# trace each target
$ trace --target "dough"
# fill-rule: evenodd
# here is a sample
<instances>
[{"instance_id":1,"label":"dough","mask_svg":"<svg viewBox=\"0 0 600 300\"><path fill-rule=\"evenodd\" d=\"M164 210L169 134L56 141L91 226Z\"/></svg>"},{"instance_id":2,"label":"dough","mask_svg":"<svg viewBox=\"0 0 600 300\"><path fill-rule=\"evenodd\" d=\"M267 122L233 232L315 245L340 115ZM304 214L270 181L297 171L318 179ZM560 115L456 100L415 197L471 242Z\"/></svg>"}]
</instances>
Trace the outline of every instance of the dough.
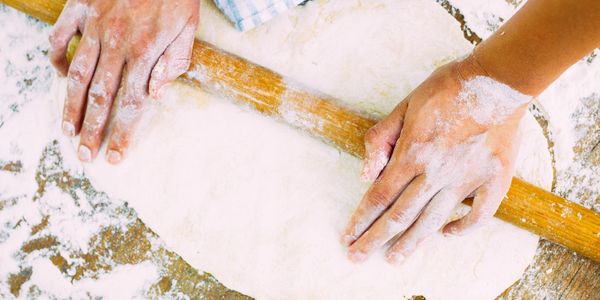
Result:
<instances>
[{"instance_id":1,"label":"dough","mask_svg":"<svg viewBox=\"0 0 600 300\"><path fill-rule=\"evenodd\" d=\"M496 219L470 236L449 238L435 236L429 239L401 266L387 265L379 253L361 265L353 265L346 258L344 249L338 242L341 231L368 185L359 179L360 161L295 129L238 105L177 84L166 89L164 99L151 105L140 131L140 138L125 161L118 167L108 165L102 156L85 169L95 186L111 196L127 200L139 214L140 218L174 250L196 268L211 273L228 287L261 299L400 299L404 296L424 295L429 299L490 299L498 295L519 277L534 255L538 237ZM471 46L465 42L455 20L434 2L417 0L383 1L338 0L313 2L244 35L232 28L209 1L204 1L199 36L216 45L273 69L306 85L328 93L357 108L384 115L436 67L469 51ZM519 159L519 176L547 188L551 180L550 159L541 130L533 118L528 114L521 127L527 137ZM56 84L56 99L64 98L65 86L64 81ZM76 155L70 145L67 155Z\"/></svg>"}]
</instances>

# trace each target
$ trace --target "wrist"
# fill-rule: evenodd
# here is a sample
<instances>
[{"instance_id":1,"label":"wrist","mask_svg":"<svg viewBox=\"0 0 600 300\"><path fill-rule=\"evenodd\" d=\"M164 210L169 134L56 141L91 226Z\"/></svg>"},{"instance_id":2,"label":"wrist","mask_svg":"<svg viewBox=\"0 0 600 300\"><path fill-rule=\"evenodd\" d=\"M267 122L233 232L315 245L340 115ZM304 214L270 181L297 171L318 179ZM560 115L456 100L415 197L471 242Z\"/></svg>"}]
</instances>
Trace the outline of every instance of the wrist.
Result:
<instances>
[{"instance_id":1,"label":"wrist","mask_svg":"<svg viewBox=\"0 0 600 300\"><path fill-rule=\"evenodd\" d=\"M461 60L457 62L457 71L461 81L466 81L470 80L475 77L480 76L490 77L495 80L481 65L477 60L473 53Z\"/></svg>"},{"instance_id":2,"label":"wrist","mask_svg":"<svg viewBox=\"0 0 600 300\"><path fill-rule=\"evenodd\" d=\"M498 125L503 124L518 124L528 105L532 101L533 97L522 92L492 76L485 67L481 65L474 55L469 55L464 59L457 62L456 69L458 75L461 82L461 90L458 97L468 102L469 113L473 115L478 123L487 125L494 124Z\"/></svg>"},{"instance_id":3,"label":"wrist","mask_svg":"<svg viewBox=\"0 0 600 300\"><path fill-rule=\"evenodd\" d=\"M504 84L521 93L529 96L534 97L540 94L551 83L553 79L546 78L545 74L540 74L531 70L526 70L526 68L517 67L515 60L510 58L509 55L502 55L503 51L495 51L484 42L475 48L469 56L474 64L475 64L489 77L499 82Z\"/></svg>"}]
</instances>

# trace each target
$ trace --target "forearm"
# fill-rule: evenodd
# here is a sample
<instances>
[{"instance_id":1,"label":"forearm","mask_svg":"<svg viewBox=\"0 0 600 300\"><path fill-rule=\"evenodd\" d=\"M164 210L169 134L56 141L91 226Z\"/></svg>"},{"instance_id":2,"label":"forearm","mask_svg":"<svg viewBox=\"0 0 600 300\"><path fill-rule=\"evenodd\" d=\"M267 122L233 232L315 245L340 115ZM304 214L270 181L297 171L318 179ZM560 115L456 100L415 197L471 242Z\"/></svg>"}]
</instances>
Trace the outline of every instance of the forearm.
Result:
<instances>
[{"instance_id":1,"label":"forearm","mask_svg":"<svg viewBox=\"0 0 600 300\"><path fill-rule=\"evenodd\" d=\"M600 45L600 0L530 0L527 4L489 38L476 48L473 55L482 68L493 78L508 85L521 92L530 95L538 95L570 66Z\"/></svg>"}]
</instances>

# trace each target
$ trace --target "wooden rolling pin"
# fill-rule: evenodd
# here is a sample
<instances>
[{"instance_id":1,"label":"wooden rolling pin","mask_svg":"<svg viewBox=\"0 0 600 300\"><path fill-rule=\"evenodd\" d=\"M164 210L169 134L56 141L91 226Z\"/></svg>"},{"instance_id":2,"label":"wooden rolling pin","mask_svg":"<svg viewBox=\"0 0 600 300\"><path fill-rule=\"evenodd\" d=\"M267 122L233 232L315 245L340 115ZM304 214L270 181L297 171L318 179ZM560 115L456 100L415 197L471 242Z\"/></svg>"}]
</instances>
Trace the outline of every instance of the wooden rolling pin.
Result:
<instances>
[{"instance_id":1,"label":"wooden rolling pin","mask_svg":"<svg viewBox=\"0 0 600 300\"><path fill-rule=\"evenodd\" d=\"M332 98L317 92L309 90L274 72L201 41L195 41L190 69L182 78L189 83L219 96L249 105L264 114L282 119L287 122L333 144L356 157L363 158L364 154L363 139L365 132L377 122L340 105ZM494 216L564 246L596 261L600 262L600 214L593 211L514 177L509 192ZM54 23L62 10L65 0L0 0L0 1L48 23ZM465 203L470 204L471 200L467 199Z\"/></svg>"}]
</instances>

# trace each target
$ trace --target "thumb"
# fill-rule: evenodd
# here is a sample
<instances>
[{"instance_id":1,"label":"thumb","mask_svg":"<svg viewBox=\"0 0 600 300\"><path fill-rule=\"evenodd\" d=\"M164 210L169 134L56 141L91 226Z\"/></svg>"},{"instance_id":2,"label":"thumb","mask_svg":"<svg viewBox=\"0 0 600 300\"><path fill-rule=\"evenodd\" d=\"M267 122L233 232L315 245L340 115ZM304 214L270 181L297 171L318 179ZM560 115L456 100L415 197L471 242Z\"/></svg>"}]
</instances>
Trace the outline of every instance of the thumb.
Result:
<instances>
[{"instance_id":1,"label":"thumb","mask_svg":"<svg viewBox=\"0 0 600 300\"><path fill-rule=\"evenodd\" d=\"M408 97L398 105L390 114L367 131L365 135L365 155L364 164L361 173L362 179L371 181L376 179L387 164L393 152L396 142L400 135L403 124L404 118L408 105Z\"/></svg>"},{"instance_id":2,"label":"thumb","mask_svg":"<svg viewBox=\"0 0 600 300\"><path fill-rule=\"evenodd\" d=\"M159 97L160 89L165 85L174 80L187 71L190 65L190 59L192 54L192 50L194 42L194 37L195 25L192 23L186 25L179 35L167 48L156 64L151 74L151 77L149 85L149 94L157 99Z\"/></svg>"}]
</instances>

